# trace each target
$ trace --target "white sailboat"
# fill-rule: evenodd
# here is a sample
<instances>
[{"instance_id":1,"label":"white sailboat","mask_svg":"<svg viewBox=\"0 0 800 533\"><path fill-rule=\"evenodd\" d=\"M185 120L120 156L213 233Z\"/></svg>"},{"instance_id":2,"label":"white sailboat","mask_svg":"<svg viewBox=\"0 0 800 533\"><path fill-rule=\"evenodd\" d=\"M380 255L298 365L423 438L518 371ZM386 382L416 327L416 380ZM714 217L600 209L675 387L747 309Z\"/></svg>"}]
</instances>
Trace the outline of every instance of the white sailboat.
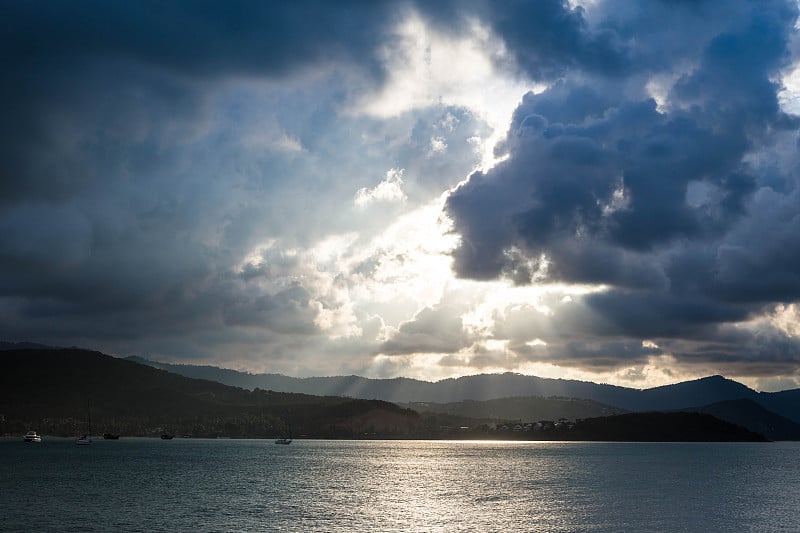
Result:
<instances>
[{"instance_id":1,"label":"white sailboat","mask_svg":"<svg viewBox=\"0 0 800 533\"><path fill-rule=\"evenodd\" d=\"M30 442L37 443L41 443L42 439L40 435L35 431L28 431L24 437L23 439L26 443Z\"/></svg>"},{"instance_id":2,"label":"white sailboat","mask_svg":"<svg viewBox=\"0 0 800 533\"><path fill-rule=\"evenodd\" d=\"M87 400L87 432L83 435L77 439L76 438L75 444L80 445L89 445L92 443L91 434L91 415L89 403Z\"/></svg>"}]
</instances>

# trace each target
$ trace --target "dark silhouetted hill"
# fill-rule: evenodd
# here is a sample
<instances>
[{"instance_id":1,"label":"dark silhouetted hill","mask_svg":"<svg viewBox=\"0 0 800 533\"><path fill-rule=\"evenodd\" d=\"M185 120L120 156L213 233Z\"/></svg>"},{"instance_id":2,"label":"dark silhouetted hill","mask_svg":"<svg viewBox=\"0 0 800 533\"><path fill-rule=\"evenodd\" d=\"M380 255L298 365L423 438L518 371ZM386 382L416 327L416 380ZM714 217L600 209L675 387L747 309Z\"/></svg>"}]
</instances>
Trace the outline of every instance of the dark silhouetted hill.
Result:
<instances>
[{"instance_id":1,"label":"dark silhouetted hill","mask_svg":"<svg viewBox=\"0 0 800 533\"><path fill-rule=\"evenodd\" d=\"M445 403L435 403L415 402L402 405L421 413L438 413L483 420L516 420L525 421L556 420L561 418L572 419L597 417L625 413L622 409L587 400L568 398L516 397L482 401L466 400L461 402Z\"/></svg>"},{"instance_id":2,"label":"dark silhouetted hill","mask_svg":"<svg viewBox=\"0 0 800 533\"><path fill-rule=\"evenodd\" d=\"M771 393L757 392L737 382L718 375L644 390L573 380L543 378L512 373L475 375L430 382L406 378L374 379L352 376L296 378L275 374L250 374L208 366L172 365L134 358L136 361L187 376L200 377L246 388L258 387L278 391L372 399L406 404L414 402L447 404L465 401L483 401L514 397L559 397L589 400L627 411L662 411L679 410L731 400L748 399L777 414L800 424L800 389Z\"/></svg>"},{"instance_id":3,"label":"dark silhouetted hill","mask_svg":"<svg viewBox=\"0 0 800 533\"><path fill-rule=\"evenodd\" d=\"M311 395L232 387L214 381L190 378L97 352L75 349L24 349L0 351L0 421L3 433L20 434L32 428L49 435L77 435L84 430L89 404L95 435L106 433L153 436L164 432L196 436L267 437L292 433L296 437L351 438L525 438L584 440L758 440L750 432L705 414L693 413L650 413L584 419L568 430L559 424L534 436L514 430L514 434L498 433L497 427L454 414L421 414L381 400ZM574 408L596 408L592 402L551 399L511 399L505 402L509 408L527 409L538 401L570 404ZM504 405L490 402L483 407ZM540 417L528 411L527 416Z\"/></svg>"},{"instance_id":4,"label":"dark silhouetted hill","mask_svg":"<svg viewBox=\"0 0 800 533\"><path fill-rule=\"evenodd\" d=\"M695 380L647 389L640 391L637 400L637 411L682 409L688 406L704 405L727 400L742 399L755 399L759 393L738 382L716 375Z\"/></svg>"},{"instance_id":5,"label":"dark silhouetted hill","mask_svg":"<svg viewBox=\"0 0 800 533\"><path fill-rule=\"evenodd\" d=\"M613 441L657 442L762 442L767 440L763 436L736 425L720 420L712 415L701 413L673 412L667 413L657 412L623 414L609 417L593 418L579 421L569 432L574 440Z\"/></svg>"},{"instance_id":6,"label":"dark silhouetted hill","mask_svg":"<svg viewBox=\"0 0 800 533\"><path fill-rule=\"evenodd\" d=\"M773 412L800 424L800 389L793 389L771 393L760 393L755 401L760 405Z\"/></svg>"},{"instance_id":7,"label":"dark silhouetted hill","mask_svg":"<svg viewBox=\"0 0 800 533\"><path fill-rule=\"evenodd\" d=\"M709 414L717 418L743 427L760 434L771 440L800 440L800 425L788 419L770 411L751 400L742 399L738 400L729 400L691 409L685 410Z\"/></svg>"},{"instance_id":8,"label":"dark silhouetted hill","mask_svg":"<svg viewBox=\"0 0 800 533\"><path fill-rule=\"evenodd\" d=\"M431 382L407 378L375 379L352 376L297 378L276 374L251 374L209 366L176 365L152 361L133 356L127 359L186 376L215 380L228 384L248 388L256 387L278 391L328 395L370 399L379 399L396 403L424 402L449 403L470 400L481 401L518 396L561 397L584 398L604 403L602 398L614 399L634 406L636 395L639 391L622 387L570 380L541 378L512 373L476 375Z\"/></svg>"},{"instance_id":9,"label":"dark silhouetted hill","mask_svg":"<svg viewBox=\"0 0 800 533\"><path fill-rule=\"evenodd\" d=\"M290 425L296 433L319 437L339 436L346 426L351 433L366 432L380 434L395 431L403 435L417 430L420 425L418 414L386 402L245 389L228 386L214 381L189 378L97 352L75 349L26 349L0 351L0 411L4 433L19 433L33 427L44 434L73 435L83 431L90 411L95 434L118 433L125 435L155 435L165 432L198 436L271 436L285 433Z\"/></svg>"}]
</instances>

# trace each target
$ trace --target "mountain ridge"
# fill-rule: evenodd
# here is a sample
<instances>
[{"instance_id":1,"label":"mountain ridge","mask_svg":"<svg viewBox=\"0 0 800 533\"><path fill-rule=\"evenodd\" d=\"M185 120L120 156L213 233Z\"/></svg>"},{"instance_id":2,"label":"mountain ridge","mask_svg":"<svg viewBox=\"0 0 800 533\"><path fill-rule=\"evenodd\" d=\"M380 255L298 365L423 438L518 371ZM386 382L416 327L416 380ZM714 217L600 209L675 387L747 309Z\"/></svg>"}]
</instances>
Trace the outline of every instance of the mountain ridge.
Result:
<instances>
[{"instance_id":1,"label":"mountain ridge","mask_svg":"<svg viewBox=\"0 0 800 533\"><path fill-rule=\"evenodd\" d=\"M754 401L747 399L728 400L694 408L684 409L683 412L695 412L709 414L721 420L741 426L762 435L771 440L800 440L800 424L766 409Z\"/></svg>"},{"instance_id":2,"label":"mountain ridge","mask_svg":"<svg viewBox=\"0 0 800 533\"><path fill-rule=\"evenodd\" d=\"M466 401L483 401L514 397L564 397L590 400L633 412L679 410L731 400L748 399L768 410L800 424L800 389L791 389L774 393L756 391L740 383L720 375L715 375L647 389L637 389L585 381L548 378L512 373L474 375L431 382L409 378L389 378L379 379L356 376L342 376L297 378L276 374L251 374L212 366L180 365L161 363L134 356L128 359L187 376L229 380L227 384L241 386L248 383L260 388L277 391L352 397L366 399L376 399L403 404L425 402L445 404Z\"/></svg>"},{"instance_id":3,"label":"mountain ridge","mask_svg":"<svg viewBox=\"0 0 800 533\"><path fill-rule=\"evenodd\" d=\"M451 438L565 440L764 441L764 437L735 424L696 412L680 413L649 412L621 415L628 418L601 417L580 419L568 424L552 424L536 433L492 424L448 414L421 414L384 401L277 392L260 389L248 390L206 380L190 378L95 351L69 349L21 350L0 351L0 434L21 434L33 427L46 435L74 436L84 429L90 409L94 428L100 432L140 436L156 436L165 432L193 436L264 437L284 434L290 427L297 437L324 438Z\"/></svg>"},{"instance_id":4,"label":"mountain ridge","mask_svg":"<svg viewBox=\"0 0 800 533\"><path fill-rule=\"evenodd\" d=\"M277 374L254 374L208 365L191 365L163 363L136 356L129 356L122 359L164 370L186 377L211 381L250 390L259 389L291 393L380 400L398 404L425 403L450 404L465 401L484 401L515 397L559 397L589 400L631 412L680 410L729 401L746 399L779 416L800 424L800 389L792 389L776 392L759 392L733 380L717 375L646 389L637 389L585 381L545 378L509 372L498 374L483 374L453 378L432 382L403 377L378 379L355 376L339 376L298 378ZM10 346L19 348L20 343L0 343L0 351ZM34 343L22 343L34 350L42 346Z\"/></svg>"},{"instance_id":5,"label":"mountain ridge","mask_svg":"<svg viewBox=\"0 0 800 533\"><path fill-rule=\"evenodd\" d=\"M88 410L96 431L138 436L156 436L164 432L206 437L223 436L245 436L268 437L283 434L289 424L299 433L311 433L318 437L337 437L367 430L387 436L419 431L419 414L382 401L330 397L237 388L213 381L190 378L95 351L65 348L41 350L37 349L6 350L0 352L0 433L21 433L33 428L50 435L75 435L85 427Z\"/></svg>"}]
</instances>

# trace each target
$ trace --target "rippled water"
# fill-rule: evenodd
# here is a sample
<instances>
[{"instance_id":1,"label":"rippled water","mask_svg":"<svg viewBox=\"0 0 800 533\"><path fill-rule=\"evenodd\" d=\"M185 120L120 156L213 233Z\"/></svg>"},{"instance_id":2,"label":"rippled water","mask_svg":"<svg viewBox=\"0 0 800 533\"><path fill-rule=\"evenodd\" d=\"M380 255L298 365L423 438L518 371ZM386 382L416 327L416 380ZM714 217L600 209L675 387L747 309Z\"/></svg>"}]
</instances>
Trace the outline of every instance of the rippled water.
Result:
<instances>
[{"instance_id":1,"label":"rippled water","mask_svg":"<svg viewBox=\"0 0 800 533\"><path fill-rule=\"evenodd\" d=\"M567 443L380 441L296 441L287 447L260 440L124 439L77 447L68 439L45 438L43 444L23 444L20 439L0 439L0 528L4 530L247 531L800 531L800 443L736 444L704 443Z\"/></svg>"}]
</instances>

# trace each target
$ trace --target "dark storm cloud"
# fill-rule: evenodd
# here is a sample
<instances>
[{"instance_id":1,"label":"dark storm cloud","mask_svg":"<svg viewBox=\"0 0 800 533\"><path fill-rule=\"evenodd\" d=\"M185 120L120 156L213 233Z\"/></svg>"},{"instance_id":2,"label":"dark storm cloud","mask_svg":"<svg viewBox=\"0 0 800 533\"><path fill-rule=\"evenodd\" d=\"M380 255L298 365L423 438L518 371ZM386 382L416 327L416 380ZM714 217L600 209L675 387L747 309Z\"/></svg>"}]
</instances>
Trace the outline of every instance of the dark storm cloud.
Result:
<instances>
[{"instance_id":1,"label":"dark storm cloud","mask_svg":"<svg viewBox=\"0 0 800 533\"><path fill-rule=\"evenodd\" d=\"M650 356L661 354L662 350L658 348L643 346L641 342L628 339L606 340L599 341L595 339L557 341L546 346L526 345L509 346L509 350L523 360L528 360L536 362L548 362L562 366L570 366L599 371L612 369L619 366L623 361L625 365L640 364L646 364Z\"/></svg>"},{"instance_id":2,"label":"dark storm cloud","mask_svg":"<svg viewBox=\"0 0 800 533\"><path fill-rule=\"evenodd\" d=\"M674 339L664 340L660 346L662 350L667 351L680 361L695 364L704 364L717 369L721 372L747 374L755 376L773 376L777 374L794 374L800 364L800 343L794 338L767 326L753 331L722 324L714 332L699 340Z\"/></svg>"},{"instance_id":3,"label":"dark storm cloud","mask_svg":"<svg viewBox=\"0 0 800 533\"><path fill-rule=\"evenodd\" d=\"M516 65L538 80L548 80L555 79L572 69L578 67L593 70L620 72L625 70L630 60L627 56L630 52L620 41L620 32L603 27L593 28L588 25L582 7L571 8L566 0L513 0L499 4L489 1L473 0L467 1L422 2L417 5L424 15L443 31L455 31L469 24L474 16L486 24L503 38Z\"/></svg>"},{"instance_id":4,"label":"dark storm cloud","mask_svg":"<svg viewBox=\"0 0 800 533\"><path fill-rule=\"evenodd\" d=\"M511 306L493 317L494 326L491 333L494 338L507 340L508 351L514 354L522 361L550 362L563 366L603 369L646 362L648 357L663 352L649 344L644 345L641 340L620 329L584 300L573 300L560 301L552 297L543 301L550 311L546 314L530 306Z\"/></svg>"},{"instance_id":5,"label":"dark storm cloud","mask_svg":"<svg viewBox=\"0 0 800 533\"><path fill-rule=\"evenodd\" d=\"M464 329L462 318L465 309L460 306L444 304L425 308L415 315L413 319L400 325L399 330L387 341L382 344L379 349L380 353L391 355L411 354L423 352L446 353L455 353L471 344L468 333Z\"/></svg>"},{"instance_id":6,"label":"dark storm cloud","mask_svg":"<svg viewBox=\"0 0 800 533\"><path fill-rule=\"evenodd\" d=\"M0 161L0 336L8 338L121 338L192 334L205 329L265 327L293 335L316 334L317 303L311 301L306 286L261 286L262 280L234 276L242 257L269 237L281 235L294 225L298 234L287 236L288 247L310 240L320 226L335 231L341 224L328 205L350 204L356 185L389 167L386 151L352 153L348 131L369 127L355 118L341 119L335 109L346 93L346 75L354 76L367 88L384 80L376 50L386 44L386 34L404 12L407 4L394 2L133 2L9 2L4 4L0 35ZM326 87L335 95L298 92L280 85L313 69L340 69ZM271 91L231 90L230 81L272 81ZM308 209L310 190L337 197L319 209ZM338 184L338 172L351 179Z\"/></svg>"},{"instance_id":7,"label":"dark storm cloud","mask_svg":"<svg viewBox=\"0 0 800 533\"><path fill-rule=\"evenodd\" d=\"M398 12L398 4L383 2L305 2L277 3L246 1L224 2L36 2L14 1L5 3L0 38L0 90L4 119L0 129L0 157L4 162L0 203L31 196L56 200L103 176L93 176L74 155L74 147L62 145L76 127L84 135L98 114L103 116L104 125L122 135L142 121L141 113L152 113L163 127L163 120L186 120L200 113L203 102L202 84L231 77L277 77L339 59L379 79L382 75L374 52ZM54 152L60 162L39 161L40 154ZM151 161L157 146L150 146L140 159ZM90 109L89 116L73 117L74 109ZM113 145L107 157L114 160ZM126 146L123 137L116 149ZM109 136L101 128L97 135Z\"/></svg>"},{"instance_id":8,"label":"dark storm cloud","mask_svg":"<svg viewBox=\"0 0 800 533\"><path fill-rule=\"evenodd\" d=\"M590 29L585 22L582 8L571 9L564 0L548 0L536 2L517 0L492 10L491 23L496 32L503 37L519 65L527 71L536 79L545 79L557 77L577 66L591 71L616 72L625 68L627 61L625 48L618 41L618 34L605 28Z\"/></svg>"},{"instance_id":9,"label":"dark storm cloud","mask_svg":"<svg viewBox=\"0 0 800 533\"><path fill-rule=\"evenodd\" d=\"M512 156L487 175L477 173L451 197L449 208L465 238L464 255L474 248L494 252L482 255L498 274L502 251L514 245L544 252L554 242L579 238L601 239L616 247L644 252L679 238L701 239L718 235L744 214L744 202L758 185L744 157L766 140L770 131L795 126L796 121L779 111L776 93L779 88L771 79L787 62L787 42L797 13L791 10L764 12L744 2L741 15L723 32L708 35L702 47L693 51L698 59L690 73L663 69L665 74L680 75L669 93L669 109L659 111L654 100L645 96L643 84L649 80L632 74L623 80L584 73L553 85L541 94L527 94L517 111L502 149ZM717 194L710 202L694 205L687 201L687 189L692 182L705 184ZM468 274L472 268L482 272L486 267L465 260L458 270ZM682 28L673 26L673 40L681 40ZM471 223L470 215L477 211L484 224ZM695 11L684 6L675 7L687 9L686 18L693 18ZM637 36L647 48L647 36Z\"/></svg>"},{"instance_id":10,"label":"dark storm cloud","mask_svg":"<svg viewBox=\"0 0 800 533\"><path fill-rule=\"evenodd\" d=\"M240 293L236 299L230 299L224 310L224 320L226 325L233 325L256 326L280 333L312 333L318 330L313 324L319 310L311 304L310 294L302 287L298 285L283 290L275 294L249 295Z\"/></svg>"},{"instance_id":11,"label":"dark storm cloud","mask_svg":"<svg viewBox=\"0 0 800 533\"><path fill-rule=\"evenodd\" d=\"M148 0L130 3L113 3L93 1L31 3L13 0L4 4L3 61L33 69L61 62L72 63L83 57L125 57L200 76L227 74L283 74L305 63L349 57L361 57L379 67L370 55L393 19L390 11L397 6L387 2L345 2L305 1L279 3L238 0L222 3L207 0L166 2Z\"/></svg>"},{"instance_id":12,"label":"dark storm cloud","mask_svg":"<svg viewBox=\"0 0 800 533\"><path fill-rule=\"evenodd\" d=\"M462 240L454 253L455 269L461 276L479 279L509 277L518 283L538 279L610 285L610 292L588 296L586 302L606 323L603 335L628 335L635 338L715 338L721 324L745 320L764 311L770 302L790 302L798 299L798 232L797 165L764 164L768 156L795 162L797 146L776 150L781 138L795 135L798 119L781 111L778 101L780 71L789 65L789 46L798 12L795 2L738 2L600 4L590 25L577 10L570 14L575 37L565 38L562 62L572 68L540 94L527 94L516 111L506 139L498 149L510 157L491 170L477 173L451 194L446 207ZM525 58L547 50L535 41L517 38L525 19L510 28L494 25L524 67L536 77L540 66L526 67ZM594 47L595 56L587 56L584 45L601 35L608 47ZM658 105L650 91L664 100Z\"/></svg>"}]
</instances>

